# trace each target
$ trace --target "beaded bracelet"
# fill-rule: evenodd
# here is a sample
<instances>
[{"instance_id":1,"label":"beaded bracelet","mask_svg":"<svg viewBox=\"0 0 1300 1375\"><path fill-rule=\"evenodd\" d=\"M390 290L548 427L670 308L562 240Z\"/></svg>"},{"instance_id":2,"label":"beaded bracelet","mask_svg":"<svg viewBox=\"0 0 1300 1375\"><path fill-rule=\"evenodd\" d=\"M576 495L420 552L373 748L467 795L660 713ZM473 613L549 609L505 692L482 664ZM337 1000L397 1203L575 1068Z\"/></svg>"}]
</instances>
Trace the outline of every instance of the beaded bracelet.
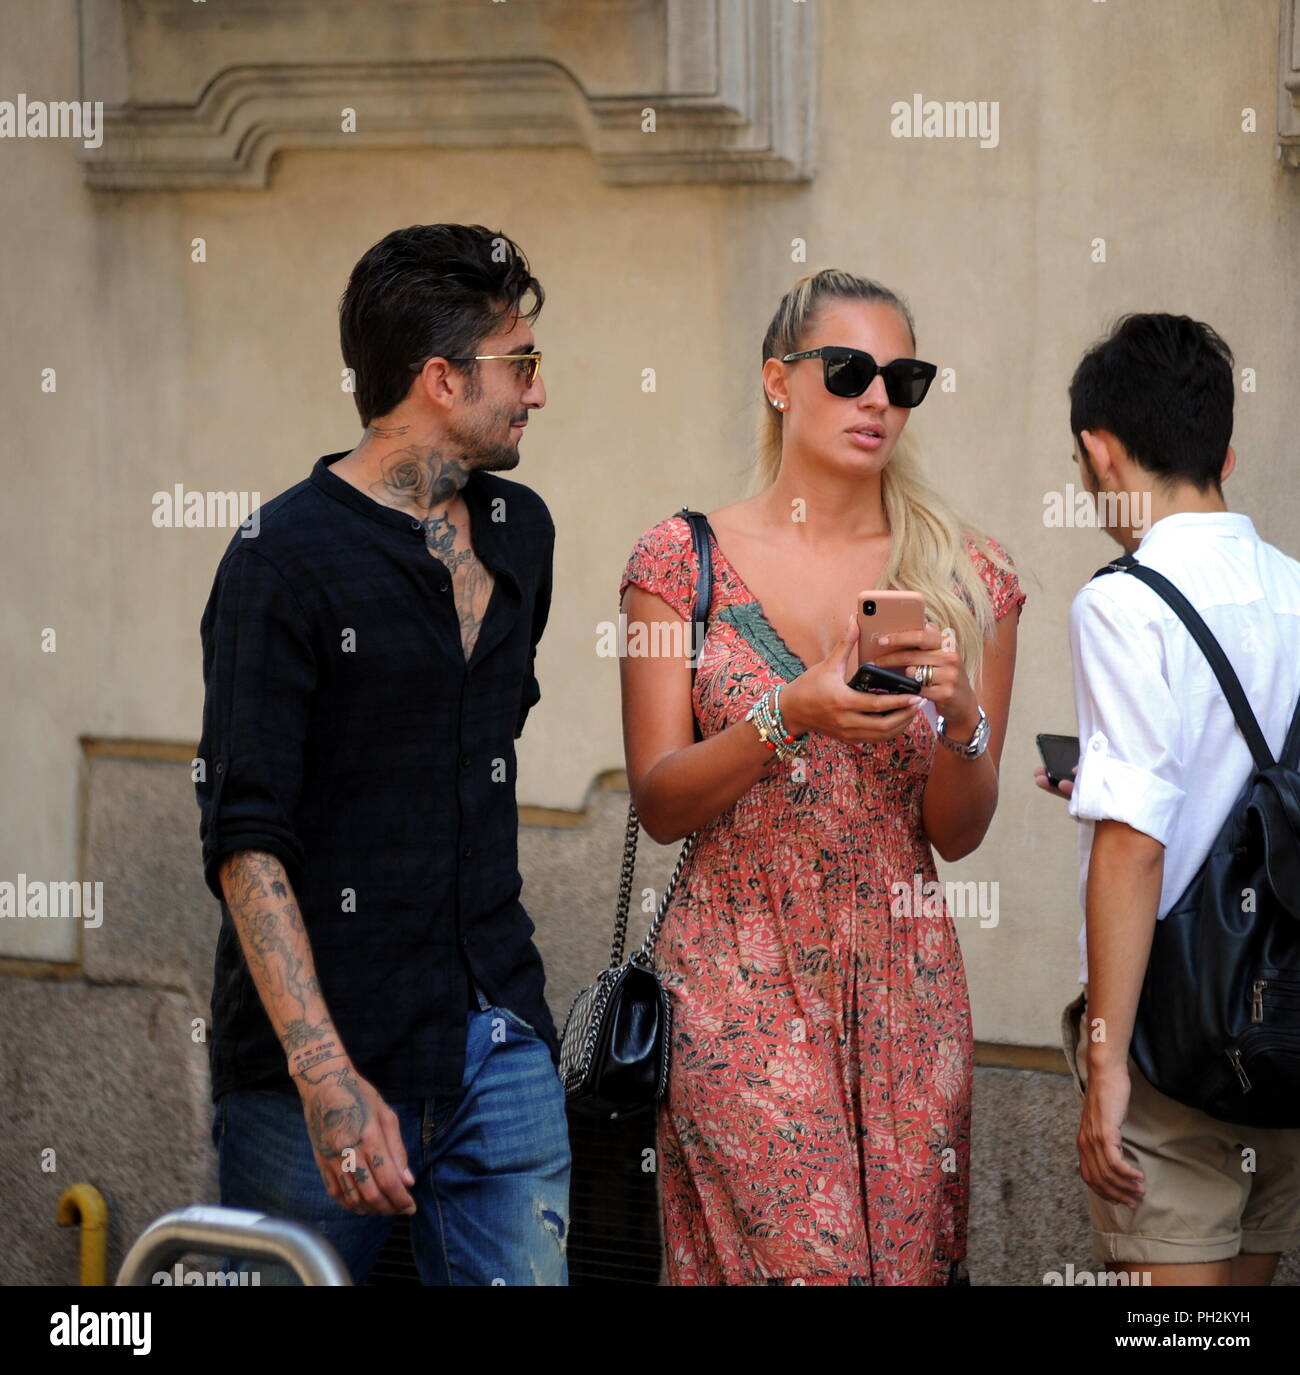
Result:
<instances>
[{"instance_id":1,"label":"beaded bracelet","mask_svg":"<svg viewBox=\"0 0 1300 1375\"><path fill-rule=\"evenodd\" d=\"M753 722L762 743L770 749L775 751L777 747L772 737L772 733L758 714L762 698L756 700L746 713L745 720Z\"/></svg>"},{"instance_id":2,"label":"beaded bracelet","mask_svg":"<svg viewBox=\"0 0 1300 1375\"><path fill-rule=\"evenodd\" d=\"M779 684L772 692L767 709L771 714L778 742L778 758L800 757L804 752L808 737L807 731L797 739L787 730L780 709L780 696L782 688Z\"/></svg>"},{"instance_id":3,"label":"beaded bracelet","mask_svg":"<svg viewBox=\"0 0 1300 1375\"><path fill-rule=\"evenodd\" d=\"M801 756L805 750L808 736L806 732L797 739L786 729L780 713L779 702L780 687L766 691L757 699L746 714L745 719L753 722L762 742L782 760Z\"/></svg>"},{"instance_id":4,"label":"beaded bracelet","mask_svg":"<svg viewBox=\"0 0 1300 1375\"><path fill-rule=\"evenodd\" d=\"M793 737L787 731L780 708L780 696L782 688L779 684L773 692L771 707L780 736L786 741L793 741ZM803 744L807 741L807 731L797 741L801 752Z\"/></svg>"}]
</instances>

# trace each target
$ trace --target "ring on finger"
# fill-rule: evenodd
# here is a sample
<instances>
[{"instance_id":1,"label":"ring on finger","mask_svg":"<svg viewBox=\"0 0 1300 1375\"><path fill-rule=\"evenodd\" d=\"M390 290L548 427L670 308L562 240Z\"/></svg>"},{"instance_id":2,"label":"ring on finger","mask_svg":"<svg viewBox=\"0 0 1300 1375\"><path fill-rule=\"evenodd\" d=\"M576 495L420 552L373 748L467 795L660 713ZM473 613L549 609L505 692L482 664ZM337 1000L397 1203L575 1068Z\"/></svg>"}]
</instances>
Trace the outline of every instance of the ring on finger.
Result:
<instances>
[{"instance_id":1,"label":"ring on finger","mask_svg":"<svg viewBox=\"0 0 1300 1375\"><path fill-rule=\"evenodd\" d=\"M934 666L930 664L923 664L918 666L913 675L917 680L919 684L922 688L927 688L932 684L934 673Z\"/></svg>"}]
</instances>

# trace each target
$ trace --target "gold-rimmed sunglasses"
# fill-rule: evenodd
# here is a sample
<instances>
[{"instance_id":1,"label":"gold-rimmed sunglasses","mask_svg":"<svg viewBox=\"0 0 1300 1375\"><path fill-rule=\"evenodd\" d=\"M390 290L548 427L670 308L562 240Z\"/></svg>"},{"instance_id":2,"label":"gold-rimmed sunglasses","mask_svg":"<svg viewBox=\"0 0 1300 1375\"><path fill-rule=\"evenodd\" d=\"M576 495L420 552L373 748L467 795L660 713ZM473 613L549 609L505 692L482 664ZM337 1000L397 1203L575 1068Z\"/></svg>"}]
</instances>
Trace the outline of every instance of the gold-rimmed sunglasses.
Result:
<instances>
[{"instance_id":1,"label":"gold-rimmed sunglasses","mask_svg":"<svg viewBox=\"0 0 1300 1375\"><path fill-rule=\"evenodd\" d=\"M539 373L542 354L539 350L528 353L519 353L504 355L476 355L471 358L458 358L448 357L446 361L455 362L498 360L509 360L517 363L522 362L528 365L524 374L526 387L531 387ZM417 371L423 367L424 363L412 365L412 369Z\"/></svg>"}]
</instances>

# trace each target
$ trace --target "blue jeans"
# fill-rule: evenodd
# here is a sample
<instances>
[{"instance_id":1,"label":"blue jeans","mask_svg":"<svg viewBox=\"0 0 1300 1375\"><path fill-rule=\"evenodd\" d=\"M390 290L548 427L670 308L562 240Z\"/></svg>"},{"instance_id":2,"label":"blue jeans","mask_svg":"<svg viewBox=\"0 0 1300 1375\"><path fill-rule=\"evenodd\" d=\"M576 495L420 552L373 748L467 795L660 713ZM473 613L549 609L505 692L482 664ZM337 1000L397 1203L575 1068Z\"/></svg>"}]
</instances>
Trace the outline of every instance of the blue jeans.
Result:
<instances>
[{"instance_id":1,"label":"blue jeans","mask_svg":"<svg viewBox=\"0 0 1300 1375\"><path fill-rule=\"evenodd\" d=\"M546 1045L529 1025L505 1008L490 1007L468 1012L466 1065L459 1093L388 1103L397 1116L415 1185L409 1189L418 1209L410 1218L413 1255L424 1285L566 1285L570 1154L563 1088ZM218 1153L221 1204L313 1225L333 1244L357 1283L364 1281L389 1234L395 1215L354 1214L328 1197L312 1152L299 1095L275 1090L233 1090L222 1095L214 1113L213 1137ZM260 1284L297 1283L281 1265L244 1260L235 1269L260 1272Z\"/></svg>"}]
</instances>

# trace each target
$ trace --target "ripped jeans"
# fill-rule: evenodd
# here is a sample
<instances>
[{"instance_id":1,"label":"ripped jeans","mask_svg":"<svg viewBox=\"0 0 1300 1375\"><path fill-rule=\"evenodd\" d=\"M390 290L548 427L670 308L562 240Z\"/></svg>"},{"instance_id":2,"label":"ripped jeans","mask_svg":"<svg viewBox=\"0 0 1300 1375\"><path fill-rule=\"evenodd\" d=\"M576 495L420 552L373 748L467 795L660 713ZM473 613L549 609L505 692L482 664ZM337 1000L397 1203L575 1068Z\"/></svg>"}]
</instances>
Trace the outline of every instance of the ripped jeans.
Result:
<instances>
[{"instance_id":1,"label":"ripped jeans","mask_svg":"<svg viewBox=\"0 0 1300 1375\"><path fill-rule=\"evenodd\" d=\"M410 1219L413 1256L425 1285L567 1285L568 1192L571 1160L563 1089L547 1047L530 1026L504 1007L469 1011L465 1074L459 1094L389 1103L398 1117L415 1185L409 1190L418 1207ZM391 1229L394 1215L356 1215L329 1198L315 1163L298 1094L269 1090L235 1090L222 1095L214 1114L213 1139L218 1151L221 1203L313 1225L333 1243L357 1284L365 1280ZM297 1283L283 1266L244 1260L232 1268L260 1273L254 1283Z\"/></svg>"}]
</instances>

